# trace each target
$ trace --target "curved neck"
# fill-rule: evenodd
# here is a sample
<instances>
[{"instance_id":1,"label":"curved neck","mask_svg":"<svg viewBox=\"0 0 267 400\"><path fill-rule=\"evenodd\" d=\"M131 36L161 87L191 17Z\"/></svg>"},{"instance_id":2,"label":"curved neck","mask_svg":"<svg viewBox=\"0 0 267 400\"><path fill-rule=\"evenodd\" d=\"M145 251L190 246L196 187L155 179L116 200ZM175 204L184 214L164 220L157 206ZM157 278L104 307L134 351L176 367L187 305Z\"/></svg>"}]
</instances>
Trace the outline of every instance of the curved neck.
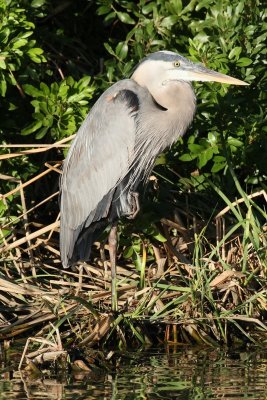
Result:
<instances>
[{"instance_id":1,"label":"curved neck","mask_svg":"<svg viewBox=\"0 0 267 400\"><path fill-rule=\"evenodd\" d=\"M174 80L167 80L163 82L157 80L152 74L148 64L144 64L142 68L138 68L134 73L132 77L139 85L147 89L151 95L160 106L167 110L163 112L157 108L154 112L159 112L161 116L157 116L156 122L165 127L165 132L167 125L172 130L176 128L177 132L177 136L183 135L188 126L192 122L196 107L196 98L191 83L189 82Z\"/></svg>"},{"instance_id":2,"label":"curved neck","mask_svg":"<svg viewBox=\"0 0 267 400\"><path fill-rule=\"evenodd\" d=\"M163 112L159 107L155 107L152 111L154 128L165 135L166 135L166 145L170 145L185 133L194 116L196 108L196 98L192 87L189 82L179 81L169 81L164 84L156 88L152 87L147 88L154 99L163 109Z\"/></svg>"},{"instance_id":3,"label":"curved neck","mask_svg":"<svg viewBox=\"0 0 267 400\"><path fill-rule=\"evenodd\" d=\"M167 110L169 114L173 113L182 118L190 123L193 117L195 111L196 105L196 100L194 92L192 86L189 82L181 81L167 81L155 88L154 87L148 88L151 94L158 104L159 104Z\"/></svg>"},{"instance_id":4,"label":"curved neck","mask_svg":"<svg viewBox=\"0 0 267 400\"><path fill-rule=\"evenodd\" d=\"M168 81L163 84L153 84L153 78L143 79L144 75L134 74L132 78L140 86L138 91L140 104L139 111L137 115L137 129L135 137L135 147L133 155L133 165L136 166L136 159L138 162L132 180L135 181L140 173L147 177L153 166L154 161L159 154L174 143L185 133L193 118L196 108L194 91L190 83L182 81Z\"/></svg>"}]
</instances>

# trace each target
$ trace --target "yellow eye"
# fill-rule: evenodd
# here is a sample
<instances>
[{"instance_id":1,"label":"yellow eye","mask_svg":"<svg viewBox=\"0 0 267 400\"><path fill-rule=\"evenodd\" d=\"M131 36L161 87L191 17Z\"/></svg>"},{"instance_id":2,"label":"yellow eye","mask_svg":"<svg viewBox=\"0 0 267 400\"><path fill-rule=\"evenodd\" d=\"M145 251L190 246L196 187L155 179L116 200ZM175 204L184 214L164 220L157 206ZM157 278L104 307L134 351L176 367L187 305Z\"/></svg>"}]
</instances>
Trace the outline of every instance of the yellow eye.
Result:
<instances>
[{"instance_id":1,"label":"yellow eye","mask_svg":"<svg viewBox=\"0 0 267 400\"><path fill-rule=\"evenodd\" d=\"M179 67L180 66L180 62L179 61L175 61L174 64L175 67Z\"/></svg>"}]
</instances>

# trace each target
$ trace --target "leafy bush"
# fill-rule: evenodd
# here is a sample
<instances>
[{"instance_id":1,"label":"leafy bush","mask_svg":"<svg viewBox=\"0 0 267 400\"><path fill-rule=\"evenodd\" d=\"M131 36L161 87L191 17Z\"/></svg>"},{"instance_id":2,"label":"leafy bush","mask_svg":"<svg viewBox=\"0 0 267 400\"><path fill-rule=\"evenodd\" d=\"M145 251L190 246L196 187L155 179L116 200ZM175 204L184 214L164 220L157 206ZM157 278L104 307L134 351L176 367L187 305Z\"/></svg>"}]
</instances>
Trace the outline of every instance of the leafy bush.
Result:
<instances>
[{"instance_id":1,"label":"leafy bush","mask_svg":"<svg viewBox=\"0 0 267 400\"><path fill-rule=\"evenodd\" d=\"M33 66L29 67L29 62L40 63L47 61L41 48L36 47L36 41L31 37L33 36L35 27L33 23L29 20L25 9L18 6L18 2L1 0L0 5L0 19L1 23L0 30L1 54L0 59L0 96L5 97L7 91L8 85L16 86L20 89L16 76L21 73L25 73L29 75L33 73L35 68Z\"/></svg>"},{"instance_id":2,"label":"leafy bush","mask_svg":"<svg viewBox=\"0 0 267 400\"><path fill-rule=\"evenodd\" d=\"M94 91L94 87L89 85L90 77L85 77L76 82L71 76L66 79L62 80L59 84L55 82L51 84L51 87L42 82L37 90L35 86L28 84L23 85L24 92L35 99L31 102L35 112L32 114L34 121L21 131L21 135L29 135L36 131L35 139L42 139L48 132L54 140L60 139L77 131L82 122L85 118L88 110L87 104Z\"/></svg>"}]
</instances>

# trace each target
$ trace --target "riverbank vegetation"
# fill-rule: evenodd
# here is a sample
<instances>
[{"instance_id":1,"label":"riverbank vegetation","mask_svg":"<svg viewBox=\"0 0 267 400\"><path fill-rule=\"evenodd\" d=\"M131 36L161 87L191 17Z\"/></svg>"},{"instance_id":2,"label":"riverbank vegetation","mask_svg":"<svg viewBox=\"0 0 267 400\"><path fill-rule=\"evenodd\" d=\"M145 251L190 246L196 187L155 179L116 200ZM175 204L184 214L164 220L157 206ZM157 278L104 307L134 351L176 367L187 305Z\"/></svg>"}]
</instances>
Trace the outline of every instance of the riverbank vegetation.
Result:
<instances>
[{"instance_id":1,"label":"riverbank vegetation","mask_svg":"<svg viewBox=\"0 0 267 400\"><path fill-rule=\"evenodd\" d=\"M128 1L100 0L94 2L81 0L75 2L42 0L24 1L0 1L0 89L1 183L0 216L1 228L0 305L1 309L0 340L37 335L51 351L62 351L70 346L96 346L119 347L167 342L213 345L254 343L266 346L267 318L267 218L266 203L267 199L266 48L267 29L266 12L263 2L239 0L217 2L213 0ZM193 123L185 137L159 158L146 187L141 190L142 211L134 221L122 220L119 227L120 232L117 283L119 310L117 314L111 314L109 260L105 232L94 245L92 260L88 265L81 264L69 270L62 270L59 255L59 228L58 183L63 159L73 136L99 95L114 82L130 75L134 66L145 54L162 49L176 51L196 62L201 62L210 68L246 81L250 86L241 88L209 83L194 83L199 107Z\"/></svg>"}]
</instances>

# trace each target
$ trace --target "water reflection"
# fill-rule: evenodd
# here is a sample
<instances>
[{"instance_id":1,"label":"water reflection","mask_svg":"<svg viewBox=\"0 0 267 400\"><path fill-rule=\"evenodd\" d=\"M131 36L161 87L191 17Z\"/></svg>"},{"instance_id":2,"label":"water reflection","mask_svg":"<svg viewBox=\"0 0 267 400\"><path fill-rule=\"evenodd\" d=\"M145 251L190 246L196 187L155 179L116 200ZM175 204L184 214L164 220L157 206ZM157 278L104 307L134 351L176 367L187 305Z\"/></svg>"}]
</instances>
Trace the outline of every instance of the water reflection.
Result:
<instances>
[{"instance_id":1,"label":"water reflection","mask_svg":"<svg viewBox=\"0 0 267 400\"><path fill-rule=\"evenodd\" d=\"M12 399L73 399L77 400L84 399L93 400L97 399L128 400L145 399L192 400L221 399L234 400L245 399L262 400L267 399L267 352L261 351L228 353L216 350L190 348L163 352L159 349L117 355L117 366L112 373L100 372L96 374L88 373L74 373L64 376L59 379L47 378L30 379L17 372L12 372L12 361L7 371L2 370L0 385L0 400Z\"/></svg>"}]
</instances>

